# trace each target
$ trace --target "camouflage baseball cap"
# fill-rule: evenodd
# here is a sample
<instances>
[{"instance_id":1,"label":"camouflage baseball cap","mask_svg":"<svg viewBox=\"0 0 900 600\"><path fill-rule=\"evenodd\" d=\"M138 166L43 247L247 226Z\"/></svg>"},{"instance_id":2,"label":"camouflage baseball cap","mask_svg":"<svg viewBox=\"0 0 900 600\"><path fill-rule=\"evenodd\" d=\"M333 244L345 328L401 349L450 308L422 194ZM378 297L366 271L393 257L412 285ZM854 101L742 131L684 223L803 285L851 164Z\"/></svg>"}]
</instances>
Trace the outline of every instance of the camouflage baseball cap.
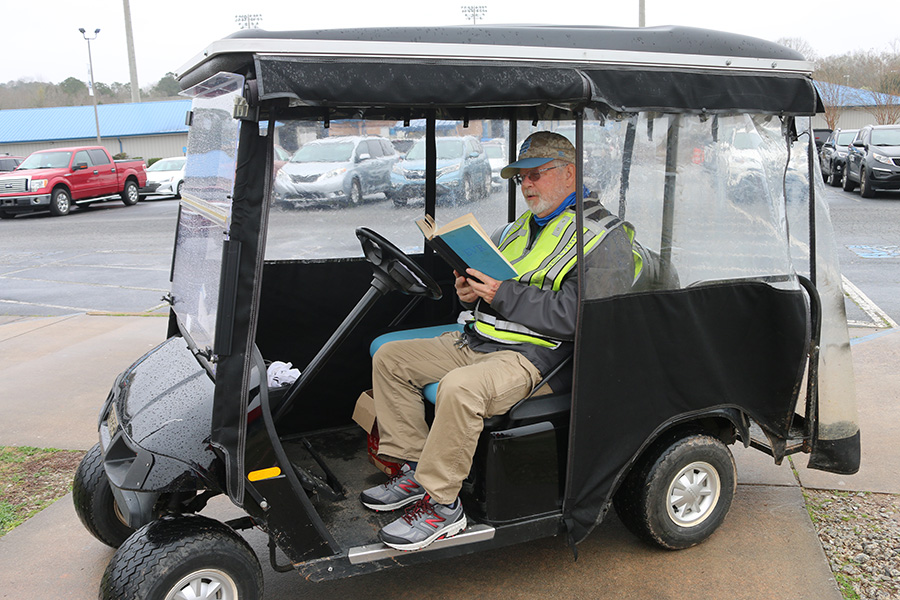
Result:
<instances>
[{"instance_id":1,"label":"camouflage baseball cap","mask_svg":"<svg viewBox=\"0 0 900 600\"><path fill-rule=\"evenodd\" d=\"M519 173L520 169L536 168L556 159L575 164L575 148L568 139L557 133L546 131L541 131L532 134L523 142L519 150L518 159L501 170L501 178L508 179Z\"/></svg>"}]
</instances>

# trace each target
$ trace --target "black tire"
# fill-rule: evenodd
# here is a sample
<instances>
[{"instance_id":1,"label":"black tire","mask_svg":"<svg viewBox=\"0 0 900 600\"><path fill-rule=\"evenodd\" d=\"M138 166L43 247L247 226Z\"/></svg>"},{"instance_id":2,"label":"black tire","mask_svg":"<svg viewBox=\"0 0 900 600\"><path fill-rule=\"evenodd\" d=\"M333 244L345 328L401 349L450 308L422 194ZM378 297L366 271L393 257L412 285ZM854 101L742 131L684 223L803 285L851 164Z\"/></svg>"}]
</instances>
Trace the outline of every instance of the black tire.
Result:
<instances>
[{"instance_id":1,"label":"black tire","mask_svg":"<svg viewBox=\"0 0 900 600\"><path fill-rule=\"evenodd\" d=\"M833 162L830 169L829 175L826 181L830 186L835 187L839 187L841 184L841 178L839 174L836 170Z\"/></svg>"},{"instance_id":2,"label":"black tire","mask_svg":"<svg viewBox=\"0 0 900 600\"><path fill-rule=\"evenodd\" d=\"M842 189L849 192L854 190L856 186L850 179L849 174L849 163L844 169L841 182L842 184Z\"/></svg>"},{"instance_id":3,"label":"black tire","mask_svg":"<svg viewBox=\"0 0 900 600\"><path fill-rule=\"evenodd\" d=\"M358 204L362 201L363 197L362 192L362 188L359 180L355 178L351 182L350 188L349 190L348 199L351 204Z\"/></svg>"},{"instance_id":4,"label":"black tire","mask_svg":"<svg viewBox=\"0 0 900 600\"><path fill-rule=\"evenodd\" d=\"M0 219L11 219L15 217L15 214L4 211L0 211Z\"/></svg>"},{"instance_id":5,"label":"black tire","mask_svg":"<svg viewBox=\"0 0 900 600\"><path fill-rule=\"evenodd\" d=\"M75 473L72 490L75 509L79 518L87 530L102 543L117 549L135 530L125 523L119 512L102 463L102 452L99 444L95 444L86 454Z\"/></svg>"},{"instance_id":6,"label":"black tire","mask_svg":"<svg viewBox=\"0 0 900 600\"><path fill-rule=\"evenodd\" d=\"M133 180L127 180L122 192L120 193L120 197L124 205L131 206L137 204L140 198L138 186Z\"/></svg>"},{"instance_id":7,"label":"black tire","mask_svg":"<svg viewBox=\"0 0 900 600\"><path fill-rule=\"evenodd\" d=\"M64 216L69 214L72 205L71 196L66 188L57 188L52 191L50 205L49 207L51 215L56 216Z\"/></svg>"},{"instance_id":8,"label":"black tire","mask_svg":"<svg viewBox=\"0 0 900 600\"><path fill-rule=\"evenodd\" d=\"M876 196L876 192L872 185L868 176L867 175L865 167L861 167L860 172L860 180L859 191L862 198L873 198Z\"/></svg>"},{"instance_id":9,"label":"black tire","mask_svg":"<svg viewBox=\"0 0 900 600\"><path fill-rule=\"evenodd\" d=\"M614 498L615 510L627 528L643 540L664 549L676 550L690 547L705 541L723 522L730 508L736 488L736 467L731 453L725 444L716 438L705 434L689 434L655 444L642 456L627 477ZM690 501L682 502L685 497Z\"/></svg>"},{"instance_id":10,"label":"black tire","mask_svg":"<svg viewBox=\"0 0 900 600\"><path fill-rule=\"evenodd\" d=\"M198 515L165 516L142 527L126 540L113 556L102 578L99 596L101 600L162 600L175 597L175 591L193 584L194 598L239 598L243 600L261 600L263 596L263 579L259 561L247 542L227 526L217 521ZM216 584L222 595L214 595Z\"/></svg>"},{"instance_id":11,"label":"black tire","mask_svg":"<svg viewBox=\"0 0 900 600\"><path fill-rule=\"evenodd\" d=\"M184 182L180 181L177 185L175 197L180 199L182 195L183 185L184 187Z\"/></svg>"}]
</instances>

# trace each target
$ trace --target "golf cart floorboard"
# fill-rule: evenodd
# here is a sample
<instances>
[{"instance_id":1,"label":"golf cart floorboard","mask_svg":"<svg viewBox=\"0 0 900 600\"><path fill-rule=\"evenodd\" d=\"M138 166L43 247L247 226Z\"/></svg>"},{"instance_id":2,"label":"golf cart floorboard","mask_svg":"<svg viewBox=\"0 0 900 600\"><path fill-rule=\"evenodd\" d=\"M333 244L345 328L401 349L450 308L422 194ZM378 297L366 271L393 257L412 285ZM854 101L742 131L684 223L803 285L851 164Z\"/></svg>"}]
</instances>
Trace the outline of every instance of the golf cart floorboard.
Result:
<instances>
[{"instance_id":1,"label":"golf cart floorboard","mask_svg":"<svg viewBox=\"0 0 900 600\"><path fill-rule=\"evenodd\" d=\"M366 433L356 425L351 427L310 433L284 440L284 447L291 461L324 480L325 474L301 442L305 438L325 462L346 491L345 499L334 501L317 494L310 497L319 515L331 534L342 548L378 543L377 531L403 514L403 510L376 512L365 508L358 499L361 491L385 482L388 477L368 461L366 447Z\"/></svg>"}]
</instances>

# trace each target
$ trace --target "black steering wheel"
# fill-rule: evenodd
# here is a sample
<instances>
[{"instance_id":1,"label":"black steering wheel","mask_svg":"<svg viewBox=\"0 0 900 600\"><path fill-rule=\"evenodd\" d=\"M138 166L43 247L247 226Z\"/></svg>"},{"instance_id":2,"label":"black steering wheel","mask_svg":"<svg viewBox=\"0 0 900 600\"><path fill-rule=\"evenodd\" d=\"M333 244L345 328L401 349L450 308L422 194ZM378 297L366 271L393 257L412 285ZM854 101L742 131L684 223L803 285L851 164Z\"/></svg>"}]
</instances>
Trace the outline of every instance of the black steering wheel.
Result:
<instances>
[{"instance_id":1,"label":"black steering wheel","mask_svg":"<svg viewBox=\"0 0 900 600\"><path fill-rule=\"evenodd\" d=\"M384 237L365 227L356 228L356 235L360 241L365 257L372 264L374 278L373 283L382 293L392 290L398 290L407 295L420 295L436 300L442 298L442 290L433 277L407 255Z\"/></svg>"}]
</instances>

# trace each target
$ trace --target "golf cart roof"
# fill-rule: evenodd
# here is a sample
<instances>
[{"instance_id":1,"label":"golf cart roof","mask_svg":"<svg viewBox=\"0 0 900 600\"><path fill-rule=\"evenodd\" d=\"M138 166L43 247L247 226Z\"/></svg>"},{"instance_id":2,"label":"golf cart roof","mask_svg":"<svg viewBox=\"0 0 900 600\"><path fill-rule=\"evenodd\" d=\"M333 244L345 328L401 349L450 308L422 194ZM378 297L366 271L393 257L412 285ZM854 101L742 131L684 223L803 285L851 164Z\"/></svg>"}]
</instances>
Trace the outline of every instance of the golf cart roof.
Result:
<instances>
[{"instance_id":1,"label":"golf cart roof","mask_svg":"<svg viewBox=\"0 0 900 600\"><path fill-rule=\"evenodd\" d=\"M179 77L185 90L220 72L244 74L259 100L286 99L291 106L339 108L378 107L388 112L393 108L439 107L451 116L455 107L489 112L489 107L525 107L551 104L568 110L598 102L618 111L658 110L680 112L710 112L741 111L811 115L822 109L810 77L811 67L797 51L757 38L687 27L626 28L571 26L516 25L506 26L341 29L282 32L243 30L216 42L180 69Z\"/></svg>"}]
</instances>

